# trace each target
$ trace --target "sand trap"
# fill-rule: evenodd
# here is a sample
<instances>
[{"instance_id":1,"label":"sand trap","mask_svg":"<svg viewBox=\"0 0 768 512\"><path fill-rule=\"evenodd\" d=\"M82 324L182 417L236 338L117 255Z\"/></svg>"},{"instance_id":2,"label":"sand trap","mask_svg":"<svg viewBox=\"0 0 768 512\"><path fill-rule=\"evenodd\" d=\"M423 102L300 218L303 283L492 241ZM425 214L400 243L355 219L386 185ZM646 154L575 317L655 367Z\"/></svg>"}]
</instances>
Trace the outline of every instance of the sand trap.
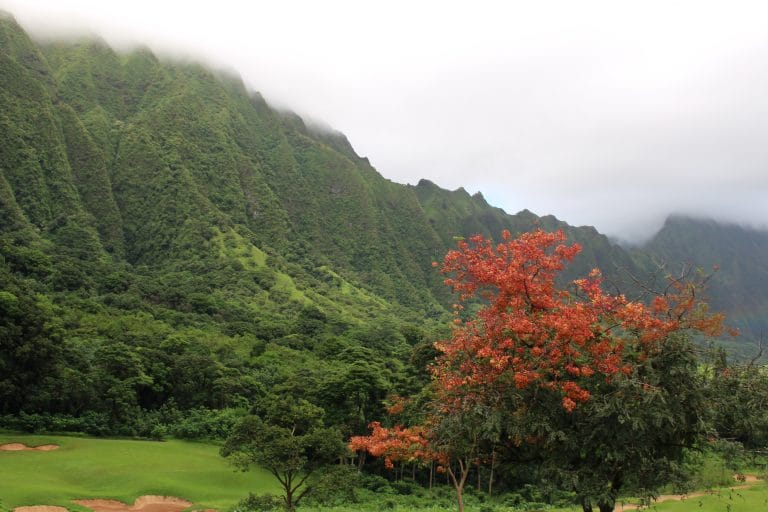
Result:
<instances>
[{"instance_id":1,"label":"sand trap","mask_svg":"<svg viewBox=\"0 0 768 512\"><path fill-rule=\"evenodd\" d=\"M42 445L33 447L20 443L8 443L0 445L0 451L49 451L58 449L60 445L50 444ZM41 510L40 512L46 512ZM30 512L35 512L33 511L27 511Z\"/></svg>"},{"instance_id":2,"label":"sand trap","mask_svg":"<svg viewBox=\"0 0 768 512\"><path fill-rule=\"evenodd\" d=\"M58 506L54 506L41 505L37 506L22 506L14 508L12 512L68 512L68 509Z\"/></svg>"},{"instance_id":3,"label":"sand trap","mask_svg":"<svg viewBox=\"0 0 768 512\"><path fill-rule=\"evenodd\" d=\"M147 495L137 498L132 506L127 505L117 500L99 499L89 499L73 500L73 502L91 509L95 512L179 512L193 505L191 502L176 497Z\"/></svg>"}]
</instances>

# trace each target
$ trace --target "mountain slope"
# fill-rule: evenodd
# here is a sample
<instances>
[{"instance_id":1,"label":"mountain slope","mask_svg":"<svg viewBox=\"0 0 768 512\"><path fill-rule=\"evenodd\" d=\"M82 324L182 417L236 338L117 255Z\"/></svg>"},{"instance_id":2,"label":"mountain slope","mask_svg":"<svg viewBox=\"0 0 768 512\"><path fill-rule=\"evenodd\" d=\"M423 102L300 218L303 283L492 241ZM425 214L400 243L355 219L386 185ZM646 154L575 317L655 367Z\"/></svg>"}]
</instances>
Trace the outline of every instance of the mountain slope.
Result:
<instances>
[{"instance_id":1,"label":"mountain slope","mask_svg":"<svg viewBox=\"0 0 768 512\"><path fill-rule=\"evenodd\" d=\"M661 230L642 248L645 253L652 254L658 263L672 273L679 273L687 266L697 267L709 272L716 268L708 291L710 304L713 309L727 312L729 323L740 328L745 342L755 342L768 333L768 232L702 219L678 216L668 218Z\"/></svg>"},{"instance_id":2,"label":"mountain slope","mask_svg":"<svg viewBox=\"0 0 768 512\"><path fill-rule=\"evenodd\" d=\"M432 341L446 335L451 298L433 266L459 238L479 233L497 238L501 230L561 229L584 249L564 276L571 280L599 266L616 289L633 295L631 276L649 276L657 259L683 260L685 245L674 245L682 235L663 231L645 251L627 252L590 227L573 227L551 216L539 217L526 210L512 216L461 189L449 192L425 180L411 187L385 180L339 133L305 124L301 117L272 109L260 95L247 90L239 79L215 73L198 65L158 60L147 49L120 55L100 41L38 45L10 18L0 16L0 291L0 380L0 413L51 411L80 417L88 411L102 414L104 431L115 432L138 417L163 408L235 407L277 390L319 403L350 431L362 431L390 392L407 394L424 382ZM761 288L747 276L765 260L764 243L727 241L737 251L753 251L754 259L713 250L711 261L726 258L742 263L722 273L738 285L713 288L713 302L731 311L765 303L734 299L746 290L760 298ZM341 392L353 367L377 384L365 395ZM712 234L689 229L690 248ZM38 350L34 364L47 370L30 374L32 346ZM751 330L764 324L741 322Z\"/></svg>"}]
</instances>

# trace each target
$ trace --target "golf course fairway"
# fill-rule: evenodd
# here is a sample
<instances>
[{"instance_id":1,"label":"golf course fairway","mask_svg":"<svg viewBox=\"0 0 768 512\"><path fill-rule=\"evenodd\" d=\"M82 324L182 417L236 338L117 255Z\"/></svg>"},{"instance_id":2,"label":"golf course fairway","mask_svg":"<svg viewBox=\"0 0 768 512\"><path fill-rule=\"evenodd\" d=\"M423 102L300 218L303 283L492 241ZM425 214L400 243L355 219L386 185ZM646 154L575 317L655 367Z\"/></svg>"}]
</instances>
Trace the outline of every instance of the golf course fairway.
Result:
<instances>
[{"instance_id":1,"label":"golf course fairway","mask_svg":"<svg viewBox=\"0 0 768 512\"><path fill-rule=\"evenodd\" d=\"M217 445L173 440L163 442L90 438L82 437L21 435L1 432L0 444L19 443L34 447L42 445L59 445L58 449L42 451L26 450L0 451L0 504L6 508L29 505L57 505L73 510L89 510L75 504L70 500L100 498L115 499L131 505L137 497L145 495L174 496L192 502L195 508L208 508L226 510L249 493L278 493L277 481L267 472L256 467L247 473L236 471L219 454Z\"/></svg>"}]
</instances>

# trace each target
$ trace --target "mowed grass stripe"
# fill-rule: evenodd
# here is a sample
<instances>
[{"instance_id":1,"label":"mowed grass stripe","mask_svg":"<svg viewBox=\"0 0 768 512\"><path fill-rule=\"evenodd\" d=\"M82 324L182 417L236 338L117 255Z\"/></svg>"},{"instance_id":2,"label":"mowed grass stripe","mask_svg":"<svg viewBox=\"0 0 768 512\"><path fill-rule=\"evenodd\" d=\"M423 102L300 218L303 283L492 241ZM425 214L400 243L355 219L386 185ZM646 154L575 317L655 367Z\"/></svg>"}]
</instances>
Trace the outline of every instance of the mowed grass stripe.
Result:
<instances>
[{"instance_id":1,"label":"mowed grass stripe","mask_svg":"<svg viewBox=\"0 0 768 512\"><path fill-rule=\"evenodd\" d=\"M33 446L44 444L58 444L60 449L47 452L26 451L12 452L0 452L0 500L5 507L28 505L60 505L71 509L80 508L69 501L78 498L109 498L131 503L139 496L148 494L176 496L194 502L196 507L227 509L250 492L261 493L279 491L274 478L266 471L256 468L247 473L237 472L219 456L217 445L172 440L164 442L100 439L80 437L20 435L1 433L0 444L18 442Z\"/></svg>"}]
</instances>

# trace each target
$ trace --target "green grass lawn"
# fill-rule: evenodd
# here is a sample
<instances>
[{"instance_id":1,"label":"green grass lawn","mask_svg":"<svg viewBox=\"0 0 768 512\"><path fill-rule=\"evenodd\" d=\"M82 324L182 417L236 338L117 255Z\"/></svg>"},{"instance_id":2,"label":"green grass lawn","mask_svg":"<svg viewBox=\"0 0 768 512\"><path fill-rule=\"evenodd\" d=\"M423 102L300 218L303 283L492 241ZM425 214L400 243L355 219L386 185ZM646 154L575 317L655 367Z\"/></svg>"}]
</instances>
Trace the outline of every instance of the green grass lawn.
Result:
<instances>
[{"instance_id":1,"label":"green grass lawn","mask_svg":"<svg viewBox=\"0 0 768 512\"><path fill-rule=\"evenodd\" d=\"M136 497L147 494L176 496L193 502L196 508L201 507L226 510L249 493L279 492L276 480L264 470L256 469L246 473L234 471L218 453L218 447L210 444L187 442L174 440L163 442L99 439L81 437L20 435L0 433L0 444L18 442L33 446L44 444L59 444L61 449L48 452L23 451L15 452L0 451L0 501L4 507L12 508L23 505L58 505L73 509L87 510L70 503L75 498L112 498L131 504Z\"/></svg>"},{"instance_id":2,"label":"green grass lawn","mask_svg":"<svg viewBox=\"0 0 768 512\"><path fill-rule=\"evenodd\" d=\"M683 501L668 501L651 506L651 511L666 512L745 512L768 511L768 488L765 483L759 483L747 489L724 489L718 490L704 496L690 498Z\"/></svg>"},{"instance_id":3,"label":"green grass lawn","mask_svg":"<svg viewBox=\"0 0 768 512\"><path fill-rule=\"evenodd\" d=\"M80 498L112 498L131 504L136 497L147 494L177 496L193 502L196 508L214 508L224 512L250 492L280 494L276 480L264 470L255 469L247 473L235 472L219 454L216 445L172 440L164 442L87 438L83 437L20 435L0 432L0 443L19 442L32 446L44 444L59 444L61 449L48 452L21 451L17 452L0 451L0 504L7 508L25 505L58 505L74 510L89 510L73 504L70 500ZM649 510L661 512L743 512L768 510L768 486L761 482L747 489L732 490L726 489L701 497L690 498L684 501L670 501L653 505ZM455 507L447 504L413 508L396 499L394 504L386 504L395 512L417 511L452 512ZM338 512L377 511L383 509L383 498L326 510ZM496 510L513 510L499 506ZM621 511L621 505L617 505L616 511ZM581 508L566 509L575 512Z\"/></svg>"}]
</instances>

